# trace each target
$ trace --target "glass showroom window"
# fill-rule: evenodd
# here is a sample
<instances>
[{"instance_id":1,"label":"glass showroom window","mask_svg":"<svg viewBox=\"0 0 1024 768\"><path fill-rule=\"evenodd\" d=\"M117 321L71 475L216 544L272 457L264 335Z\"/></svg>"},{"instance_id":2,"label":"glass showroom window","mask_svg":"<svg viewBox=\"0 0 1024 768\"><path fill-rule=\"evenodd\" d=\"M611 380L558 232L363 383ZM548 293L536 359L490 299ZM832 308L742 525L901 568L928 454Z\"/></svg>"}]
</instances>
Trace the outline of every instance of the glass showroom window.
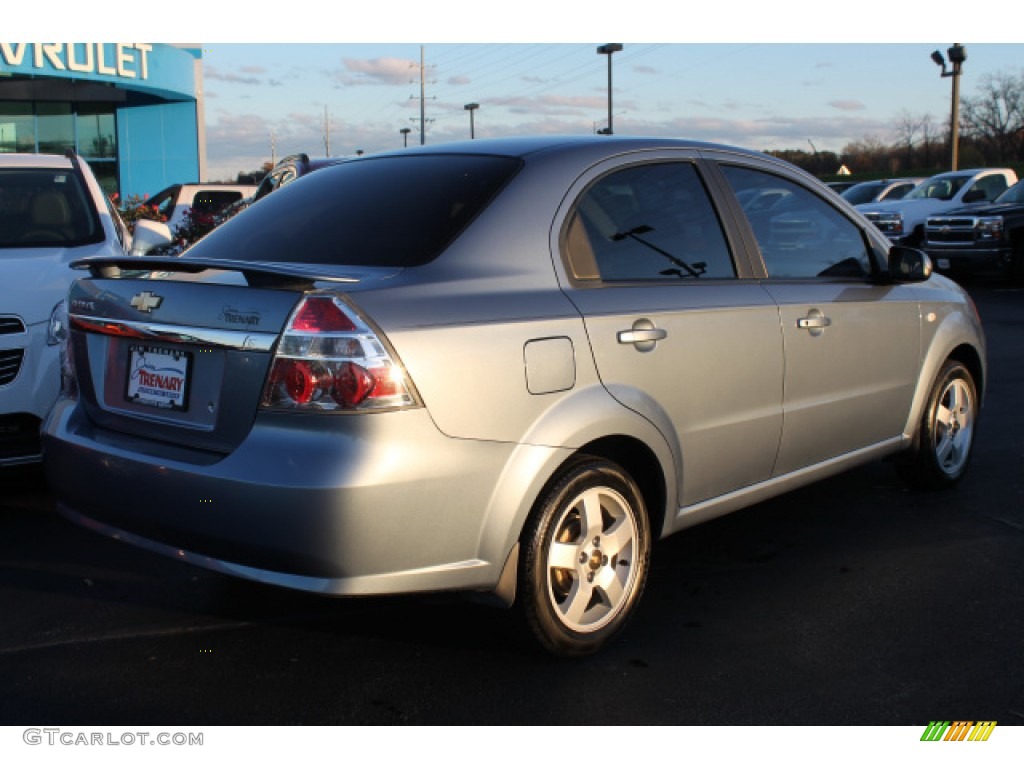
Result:
<instances>
[{"instance_id":1,"label":"glass showroom window","mask_svg":"<svg viewBox=\"0 0 1024 768\"><path fill-rule=\"evenodd\" d=\"M36 102L36 108L38 153L62 154L68 150L75 150L74 121L74 116L69 102Z\"/></svg>"},{"instance_id":2,"label":"glass showroom window","mask_svg":"<svg viewBox=\"0 0 1024 768\"><path fill-rule=\"evenodd\" d=\"M30 153L35 151L35 120L31 103L0 101L0 153Z\"/></svg>"},{"instance_id":3,"label":"glass showroom window","mask_svg":"<svg viewBox=\"0 0 1024 768\"><path fill-rule=\"evenodd\" d=\"M117 137L115 117L113 109L109 104L83 103L76 105L76 134L78 153L87 160L104 192L108 195L118 192Z\"/></svg>"},{"instance_id":4,"label":"glass showroom window","mask_svg":"<svg viewBox=\"0 0 1024 768\"><path fill-rule=\"evenodd\" d=\"M84 157L91 159L114 159L117 155L116 127L113 110L108 105L83 103L76 106L76 128L78 152Z\"/></svg>"},{"instance_id":5,"label":"glass showroom window","mask_svg":"<svg viewBox=\"0 0 1024 768\"><path fill-rule=\"evenodd\" d=\"M100 103L42 102L0 102L0 153L39 153L62 154L73 149L89 163L104 192L108 195L118 192L117 138L115 112L112 105Z\"/></svg>"}]
</instances>

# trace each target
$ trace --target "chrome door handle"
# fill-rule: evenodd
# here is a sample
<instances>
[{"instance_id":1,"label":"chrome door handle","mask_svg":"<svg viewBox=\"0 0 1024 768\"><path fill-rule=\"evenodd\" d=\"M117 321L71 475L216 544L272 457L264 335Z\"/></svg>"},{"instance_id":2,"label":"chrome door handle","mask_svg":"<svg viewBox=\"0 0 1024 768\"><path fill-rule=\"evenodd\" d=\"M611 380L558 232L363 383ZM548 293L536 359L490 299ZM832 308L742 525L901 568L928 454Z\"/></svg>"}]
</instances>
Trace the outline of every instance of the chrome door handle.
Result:
<instances>
[{"instance_id":1,"label":"chrome door handle","mask_svg":"<svg viewBox=\"0 0 1024 768\"><path fill-rule=\"evenodd\" d=\"M797 327L803 329L818 329L827 327L831 325L831 319L827 317L819 315L805 317L797 320Z\"/></svg>"},{"instance_id":2,"label":"chrome door handle","mask_svg":"<svg viewBox=\"0 0 1024 768\"><path fill-rule=\"evenodd\" d=\"M619 344L633 344L638 352L649 352L655 349L657 342L667 337L667 330L655 327L653 322L645 318L635 320L630 329L617 332L617 339Z\"/></svg>"},{"instance_id":3,"label":"chrome door handle","mask_svg":"<svg viewBox=\"0 0 1024 768\"><path fill-rule=\"evenodd\" d=\"M618 332L617 337L619 343L626 344L633 344L643 342L655 342L663 339L667 337L667 331L663 329L653 328L651 329L640 329Z\"/></svg>"}]
</instances>

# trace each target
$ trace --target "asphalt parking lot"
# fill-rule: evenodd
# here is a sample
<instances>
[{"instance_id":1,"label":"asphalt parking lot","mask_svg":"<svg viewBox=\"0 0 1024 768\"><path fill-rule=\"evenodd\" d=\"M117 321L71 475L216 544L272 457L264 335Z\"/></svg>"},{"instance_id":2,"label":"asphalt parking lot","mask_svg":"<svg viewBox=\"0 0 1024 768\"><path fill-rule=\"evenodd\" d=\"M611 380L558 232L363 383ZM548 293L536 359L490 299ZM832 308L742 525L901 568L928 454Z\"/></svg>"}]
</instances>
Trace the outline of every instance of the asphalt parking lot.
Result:
<instances>
[{"instance_id":1,"label":"asphalt parking lot","mask_svg":"<svg viewBox=\"0 0 1024 768\"><path fill-rule=\"evenodd\" d=\"M571 661L552 660L532 648L507 612L450 597L329 600L245 582L179 564L82 530L57 515L40 472L0 475L0 680L0 725L397 724L923 725L934 719L990 720L1024 726L1024 510L1022 473L1024 417L1018 401L1024 389L1024 291L982 282L970 286L988 334L990 378L972 469L962 484L947 494L918 494L905 489L888 463L873 464L685 532L656 545L648 590L635 622L610 648L594 657Z\"/></svg>"}]
</instances>

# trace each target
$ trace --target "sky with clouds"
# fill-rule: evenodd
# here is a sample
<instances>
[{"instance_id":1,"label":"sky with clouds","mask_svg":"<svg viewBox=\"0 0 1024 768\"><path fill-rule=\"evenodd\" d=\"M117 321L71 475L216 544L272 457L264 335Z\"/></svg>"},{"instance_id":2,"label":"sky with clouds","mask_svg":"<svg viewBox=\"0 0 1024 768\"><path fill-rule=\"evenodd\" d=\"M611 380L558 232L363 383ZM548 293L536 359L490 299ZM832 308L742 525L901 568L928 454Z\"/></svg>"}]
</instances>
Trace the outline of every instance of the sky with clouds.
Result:
<instances>
[{"instance_id":1,"label":"sky with clouds","mask_svg":"<svg viewBox=\"0 0 1024 768\"><path fill-rule=\"evenodd\" d=\"M893 141L901 116L930 116L939 125L948 125L951 88L929 56L959 41L968 48L960 90L965 98L976 94L982 76L1003 72L1024 75L1024 33L1017 22L1020 0L988 0L975 11L960 0L896 4L888 0L790 0L674 3L668 0L522 0L488 3L481 0L390 0L385 3L325 3L321 0L288 0L287 4L211 4L205 0L177 0L156 16L125 7L108 14L82 13L79 0L50 0L46 14L18 13L5 19L9 39L142 40L184 43L202 49L208 179L229 178L291 153L325 154L342 155L401 147L405 127L410 145L420 141L420 57L423 52L424 140L429 144L469 137L468 102L481 105L473 113L477 138L540 133L590 133L607 123L607 57L596 53L598 44L621 41L625 49L613 55L614 133L695 138L759 149L813 149L840 152L847 143L868 137Z\"/></svg>"},{"instance_id":2,"label":"sky with clouds","mask_svg":"<svg viewBox=\"0 0 1024 768\"><path fill-rule=\"evenodd\" d=\"M432 144L470 137L469 102L480 105L473 115L476 138L545 133L591 133L607 124L607 57L596 53L597 42L369 44L363 43L203 43L208 168L211 178L224 178L294 152L322 155L343 155L384 150L420 142L420 56L423 62L424 143ZM613 54L613 125L616 134L675 136L725 142L758 149L798 149L840 152L847 143L869 137L892 142L902 115L930 115L938 125L948 122L952 83L930 59L931 50L948 48L950 43L632 43L625 39L623 51ZM982 75L1004 71L1024 74L1024 44L966 43L968 56L961 82L962 96L972 96Z\"/></svg>"}]
</instances>

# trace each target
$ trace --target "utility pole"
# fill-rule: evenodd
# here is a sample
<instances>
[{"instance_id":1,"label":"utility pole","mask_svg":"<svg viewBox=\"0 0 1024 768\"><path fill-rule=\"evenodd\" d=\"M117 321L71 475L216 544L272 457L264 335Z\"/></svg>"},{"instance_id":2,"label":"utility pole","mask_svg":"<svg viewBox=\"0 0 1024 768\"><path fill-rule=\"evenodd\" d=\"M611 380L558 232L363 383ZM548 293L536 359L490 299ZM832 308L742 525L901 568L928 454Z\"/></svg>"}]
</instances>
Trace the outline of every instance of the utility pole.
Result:
<instances>
[{"instance_id":1,"label":"utility pole","mask_svg":"<svg viewBox=\"0 0 1024 768\"><path fill-rule=\"evenodd\" d=\"M271 150L272 156L271 165L272 167L276 165L276 139L275 135L272 130L270 134L271 144Z\"/></svg>"},{"instance_id":2,"label":"utility pole","mask_svg":"<svg viewBox=\"0 0 1024 768\"><path fill-rule=\"evenodd\" d=\"M425 103L426 99L425 92L425 84L426 86L425 74L426 68L424 58L424 46L420 45L420 62L419 66L420 74L420 93L419 97L420 105L419 127L420 135L420 144L425 145L425 128L428 121L425 115ZM415 96L409 96L410 100L416 98ZM410 64L410 67L415 67L415 64ZM414 118L409 119L414 121Z\"/></svg>"},{"instance_id":3,"label":"utility pole","mask_svg":"<svg viewBox=\"0 0 1024 768\"><path fill-rule=\"evenodd\" d=\"M330 129L328 111L326 104L324 110L324 132L325 152L327 157L331 157L330 148Z\"/></svg>"},{"instance_id":4,"label":"utility pole","mask_svg":"<svg viewBox=\"0 0 1024 768\"><path fill-rule=\"evenodd\" d=\"M421 146L425 144L425 76L424 53L424 47L422 44L420 47L420 123L420 142Z\"/></svg>"}]
</instances>

